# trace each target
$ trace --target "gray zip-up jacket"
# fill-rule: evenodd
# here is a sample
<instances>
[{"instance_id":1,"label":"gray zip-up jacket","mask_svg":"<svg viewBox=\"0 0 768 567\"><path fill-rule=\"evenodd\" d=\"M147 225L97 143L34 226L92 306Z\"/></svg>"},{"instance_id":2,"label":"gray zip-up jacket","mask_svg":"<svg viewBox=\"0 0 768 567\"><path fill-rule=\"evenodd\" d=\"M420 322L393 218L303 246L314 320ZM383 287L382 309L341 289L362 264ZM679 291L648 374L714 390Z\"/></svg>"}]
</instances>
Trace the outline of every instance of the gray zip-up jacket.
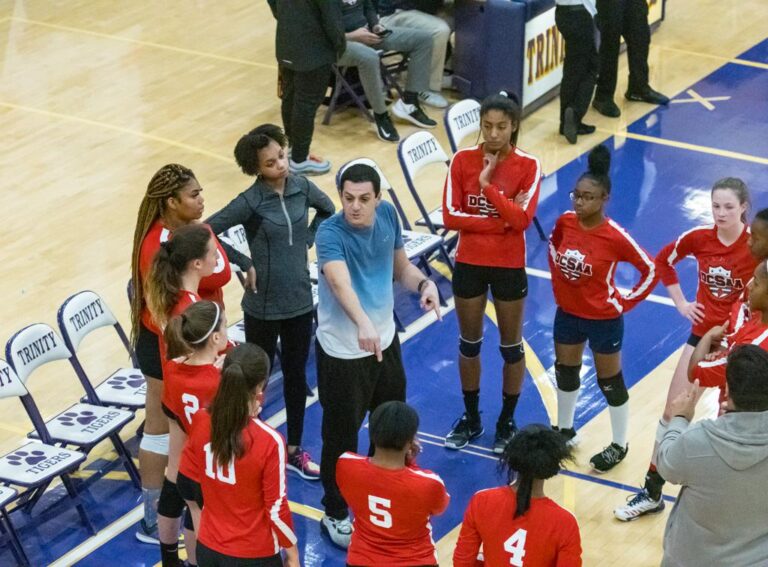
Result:
<instances>
[{"instance_id":1,"label":"gray zip-up jacket","mask_svg":"<svg viewBox=\"0 0 768 567\"><path fill-rule=\"evenodd\" d=\"M697 567L712 566L755 567L768 565L768 411L760 412L734 412L723 415L714 420L703 420L690 426L685 418L674 417L659 447L657 468L660 474L670 482L683 485L665 529L663 567Z\"/></svg>"},{"instance_id":2,"label":"gray zip-up jacket","mask_svg":"<svg viewBox=\"0 0 768 567\"><path fill-rule=\"evenodd\" d=\"M206 221L217 234L239 224L244 226L256 274L257 294L246 290L242 303L243 310L252 317L265 320L275 320L292 318L312 311L313 305L308 266L308 247L312 247L318 224L333 214L336 208L330 198L313 183L303 177L289 174L282 197L258 178L255 183ZM310 207L317 212L311 224L308 219Z\"/></svg>"}]
</instances>

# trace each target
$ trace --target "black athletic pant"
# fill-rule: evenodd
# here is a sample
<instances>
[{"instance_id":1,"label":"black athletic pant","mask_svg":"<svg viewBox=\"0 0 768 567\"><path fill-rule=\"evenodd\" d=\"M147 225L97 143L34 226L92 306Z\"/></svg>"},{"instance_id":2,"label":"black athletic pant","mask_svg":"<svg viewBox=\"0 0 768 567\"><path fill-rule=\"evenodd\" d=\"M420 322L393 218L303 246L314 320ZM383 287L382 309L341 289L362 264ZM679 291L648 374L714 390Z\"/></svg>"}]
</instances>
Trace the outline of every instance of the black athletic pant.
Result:
<instances>
[{"instance_id":1,"label":"black athletic pant","mask_svg":"<svg viewBox=\"0 0 768 567\"><path fill-rule=\"evenodd\" d=\"M199 567L283 567L283 562L280 553L273 556L261 558L239 558L222 554L205 546L205 545L198 541L196 549L197 553L197 559Z\"/></svg>"},{"instance_id":2,"label":"black athletic pant","mask_svg":"<svg viewBox=\"0 0 768 567\"><path fill-rule=\"evenodd\" d=\"M620 43L621 35L626 40L629 69L629 77L628 90L632 92L641 92L648 87L649 78L648 59L650 40L650 28L648 22L648 8L646 0L597 0L597 24L600 31L599 72L595 99L612 100L616 89Z\"/></svg>"},{"instance_id":3,"label":"black athletic pant","mask_svg":"<svg viewBox=\"0 0 768 567\"><path fill-rule=\"evenodd\" d=\"M292 318L280 320L261 320L246 314L244 315L245 335L247 342L255 344L265 350L272 365L274 360L278 335L282 346L280 356L283 375L283 389L287 420L287 444L292 447L301 445L306 404L307 389L305 369L312 337L313 315L309 313Z\"/></svg>"},{"instance_id":4,"label":"black athletic pant","mask_svg":"<svg viewBox=\"0 0 768 567\"><path fill-rule=\"evenodd\" d=\"M323 409L321 475L324 491L323 503L326 514L337 519L348 517L348 509L336 483L336 463L341 454L348 451L358 452L358 433L367 413L388 400L405 401L406 387L406 377L402 363L399 339L396 334L393 343L382 352L383 360L379 363L374 355L356 359L340 359L327 355L316 340L319 398Z\"/></svg>"},{"instance_id":5,"label":"black athletic pant","mask_svg":"<svg viewBox=\"0 0 768 567\"><path fill-rule=\"evenodd\" d=\"M565 110L569 107L573 109L579 124L586 113L592 100L599 63L595 40L595 30L593 18L583 5L573 6L557 5L555 16L556 25L566 42L565 58L563 68L563 76L560 88L560 122L562 126Z\"/></svg>"},{"instance_id":6,"label":"black athletic pant","mask_svg":"<svg viewBox=\"0 0 768 567\"><path fill-rule=\"evenodd\" d=\"M281 109L283 123L285 132L292 146L292 158L294 162L301 162L307 159L314 129L315 113L322 102L328 87L332 70L331 65L327 64L309 71L296 71L283 67L281 71L283 93Z\"/></svg>"}]
</instances>

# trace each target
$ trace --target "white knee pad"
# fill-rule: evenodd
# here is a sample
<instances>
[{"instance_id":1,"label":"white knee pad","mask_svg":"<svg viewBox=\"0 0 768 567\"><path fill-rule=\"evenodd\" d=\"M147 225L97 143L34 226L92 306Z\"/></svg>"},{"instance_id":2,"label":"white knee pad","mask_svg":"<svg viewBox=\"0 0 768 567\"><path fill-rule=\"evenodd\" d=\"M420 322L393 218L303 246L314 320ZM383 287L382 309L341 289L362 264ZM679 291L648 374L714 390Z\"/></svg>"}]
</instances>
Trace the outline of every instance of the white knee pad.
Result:
<instances>
[{"instance_id":1,"label":"white knee pad","mask_svg":"<svg viewBox=\"0 0 768 567\"><path fill-rule=\"evenodd\" d=\"M669 423L662 418L657 425L656 434L655 440L657 444L660 444L663 439L665 434L668 429Z\"/></svg>"},{"instance_id":2,"label":"white knee pad","mask_svg":"<svg viewBox=\"0 0 768 567\"><path fill-rule=\"evenodd\" d=\"M169 434L153 435L144 433L140 445L140 449L146 451L161 455L167 456L169 452Z\"/></svg>"}]
</instances>

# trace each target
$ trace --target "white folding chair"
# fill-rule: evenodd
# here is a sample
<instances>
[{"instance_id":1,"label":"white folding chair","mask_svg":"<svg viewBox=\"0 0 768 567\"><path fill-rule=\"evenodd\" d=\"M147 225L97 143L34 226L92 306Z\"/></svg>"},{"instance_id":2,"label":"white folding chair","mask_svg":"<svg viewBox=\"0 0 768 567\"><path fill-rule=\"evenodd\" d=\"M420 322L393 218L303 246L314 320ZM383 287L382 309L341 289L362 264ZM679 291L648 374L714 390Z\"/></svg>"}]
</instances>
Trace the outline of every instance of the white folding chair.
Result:
<instances>
[{"instance_id":1,"label":"white folding chair","mask_svg":"<svg viewBox=\"0 0 768 567\"><path fill-rule=\"evenodd\" d=\"M422 216L416 221L415 225L427 227L431 233L445 237L448 232L443 225L442 205L430 210L426 207L416 187L415 181L417 174L429 165L440 164L445 165L445 175L448 171L449 158L439 142L430 132L420 131L406 137L398 144L398 158L409 190Z\"/></svg>"},{"instance_id":2,"label":"white folding chair","mask_svg":"<svg viewBox=\"0 0 768 567\"><path fill-rule=\"evenodd\" d=\"M92 448L103 440L109 438L135 486L140 489L141 484L138 472L129 453L119 435L122 428L135 417L133 412L116 408L81 402L73 405L46 421L42 417L32 395L28 392L21 399L23 404L35 426L35 430L28 435L47 443L73 447L87 454ZM69 360L72 354L56 331L47 324L38 323L27 326L12 336L6 344L6 358L20 380L26 387L30 378L35 370L44 365L59 360Z\"/></svg>"},{"instance_id":3,"label":"white folding chair","mask_svg":"<svg viewBox=\"0 0 768 567\"><path fill-rule=\"evenodd\" d=\"M82 522L92 535L96 533L87 515L75 486L69 474L77 470L87 457L84 453L77 451L55 446L25 385L10 365L0 358L0 399L19 397L29 416L35 431L42 442L32 441L18 447L0 457L0 481L27 489L18 497L14 510L24 508L28 513L56 477L60 478L68 495L76 507ZM0 487L1 514L5 515L5 506L10 502L8 489Z\"/></svg>"},{"instance_id":4,"label":"white folding chair","mask_svg":"<svg viewBox=\"0 0 768 567\"><path fill-rule=\"evenodd\" d=\"M448 138L452 153L456 153L463 139L470 135L479 133L480 129L480 103L474 99L468 98L455 103L448 108L444 115L444 124Z\"/></svg>"},{"instance_id":5,"label":"white folding chair","mask_svg":"<svg viewBox=\"0 0 768 567\"><path fill-rule=\"evenodd\" d=\"M86 290L76 293L65 300L59 309L57 316L58 325L65 344L71 353L70 361L86 392L86 399L91 403L135 410L144 407L146 396L146 383L128 339L124 331L104 299L94 292ZM77 350L85 337L94 331L104 327L112 327L120 339L130 359L132 366L127 368L120 367L94 387L77 354Z\"/></svg>"}]
</instances>

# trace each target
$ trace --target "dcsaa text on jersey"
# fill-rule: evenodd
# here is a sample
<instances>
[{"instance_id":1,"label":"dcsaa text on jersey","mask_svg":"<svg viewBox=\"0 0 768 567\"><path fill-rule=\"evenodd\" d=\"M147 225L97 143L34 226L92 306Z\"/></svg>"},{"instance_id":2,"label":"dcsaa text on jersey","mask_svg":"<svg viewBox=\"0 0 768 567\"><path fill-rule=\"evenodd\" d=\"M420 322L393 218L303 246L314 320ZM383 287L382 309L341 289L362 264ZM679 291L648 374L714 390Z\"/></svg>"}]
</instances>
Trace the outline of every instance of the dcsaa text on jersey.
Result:
<instances>
[{"instance_id":1,"label":"dcsaa text on jersey","mask_svg":"<svg viewBox=\"0 0 768 567\"><path fill-rule=\"evenodd\" d=\"M720 299L727 297L735 291L739 293L745 288L741 278L733 278L730 271L720 266L710 266L707 272L700 272L700 281L708 287L713 297Z\"/></svg>"},{"instance_id":2,"label":"dcsaa text on jersey","mask_svg":"<svg viewBox=\"0 0 768 567\"><path fill-rule=\"evenodd\" d=\"M565 277L572 281L577 280L583 275L588 276L592 276L592 265L584 261L586 256L577 250L566 249L564 253L556 252L555 262Z\"/></svg>"}]
</instances>

